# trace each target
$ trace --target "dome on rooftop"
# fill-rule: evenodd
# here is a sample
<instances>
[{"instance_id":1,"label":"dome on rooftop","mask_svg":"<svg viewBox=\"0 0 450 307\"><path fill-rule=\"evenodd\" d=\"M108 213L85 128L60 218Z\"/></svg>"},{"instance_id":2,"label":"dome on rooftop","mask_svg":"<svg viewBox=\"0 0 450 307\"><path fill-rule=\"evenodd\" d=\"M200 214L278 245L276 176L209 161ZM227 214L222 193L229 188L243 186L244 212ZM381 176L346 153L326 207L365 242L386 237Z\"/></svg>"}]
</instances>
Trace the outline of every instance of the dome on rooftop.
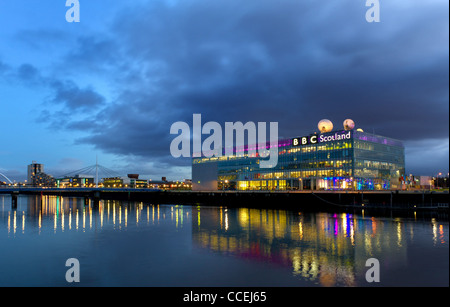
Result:
<instances>
[{"instance_id":1,"label":"dome on rooftop","mask_svg":"<svg viewBox=\"0 0 450 307\"><path fill-rule=\"evenodd\" d=\"M326 119L322 119L318 124L318 127L321 133L331 132L333 129L333 124L330 120Z\"/></svg>"}]
</instances>

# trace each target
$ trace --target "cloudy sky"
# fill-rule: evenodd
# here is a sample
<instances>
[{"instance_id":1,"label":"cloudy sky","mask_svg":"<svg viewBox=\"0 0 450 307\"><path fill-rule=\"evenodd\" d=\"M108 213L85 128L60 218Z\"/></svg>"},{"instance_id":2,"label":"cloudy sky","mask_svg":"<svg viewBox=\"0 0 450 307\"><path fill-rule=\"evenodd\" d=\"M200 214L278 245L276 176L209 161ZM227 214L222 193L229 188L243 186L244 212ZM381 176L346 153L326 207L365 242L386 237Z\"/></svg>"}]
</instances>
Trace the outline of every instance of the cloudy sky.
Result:
<instances>
[{"instance_id":1,"label":"cloudy sky","mask_svg":"<svg viewBox=\"0 0 450 307\"><path fill-rule=\"evenodd\" d=\"M159 179L163 176L173 179L190 178L190 159L174 159L170 153L170 126L179 120L192 124L192 114L201 113L203 121L279 122L279 138L305 135L317 129L317 122L325 117L340 126L345 118L352 118L361 129L405 141L407 173L435 175L439 172L447 173L449 166L449 0L380 0L380 23L367 23L365 0L230 0L80 0L80 23L67 23L65 0L0 0L0 172L15 180L26 179L26 165L34 160L44 164L47 172L57 176L94 164L97 155L100 164L120 173L138 173L147 178Z\"/></svg>"}]
</instances>

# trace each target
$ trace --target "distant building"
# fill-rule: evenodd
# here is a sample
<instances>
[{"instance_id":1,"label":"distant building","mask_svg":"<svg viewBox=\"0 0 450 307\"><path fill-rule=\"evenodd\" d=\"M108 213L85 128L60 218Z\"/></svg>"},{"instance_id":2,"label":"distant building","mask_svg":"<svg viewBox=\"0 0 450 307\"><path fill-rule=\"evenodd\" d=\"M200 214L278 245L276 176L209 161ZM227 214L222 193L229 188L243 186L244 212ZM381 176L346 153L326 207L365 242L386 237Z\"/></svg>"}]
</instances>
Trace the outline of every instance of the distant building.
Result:
<instances>
[{"instance_id":1,"label":"distant building","mask_svg":"<svg viewBox=\"0 0 450 307\"><path fill-rule=\"evenodd\" d=\"M42 164L37 163L33 160L32 164L28 165L27 170L27 181L28 185L35 187L53 187L57 184L56 183L55 179L50 175L45 173L44 170L44 165Z\"/></svg>"},{"instance_id":2,"label":"distant building","mask_svg":"<svg viewBox=\"0 0 450 307\"><path fill-rule=\"evenodd\" d=\"M39 173L43 173L44 171L44 165L42 164L36 163L36 161L33 161L32 164L28 165L27 170L27 181L29 185L35 185L35 179L37 174Z\"/></svg>"},{"instance_id":3,"label":"distant building","mask_svg":"<svg viewBox=\"0 0 450 307\"><path fill-rule=\"evenodd\" d=\"M148 187L152 189L171 190L191 190L192 186L192 183L190 179L186 179L183 181L174 181L160 180L162 181L156 180L149 180L148 185Z\"/></svg>"},{"instance_id":4,"label":"distant building","mask_svg":"<svg viewBox=\"0 0 450 307\"><path fill-rule=\"evenodd\" d=\"M40 187L54 187L56 186L56 182L54 177L53 176L42 172L43 173L38 173L35 175L34 182L33 186Z\"/></svg>"},{"instance_id":5,"label":"distant building","mask_svg":"<svg viewBox=\"0 0 450 307\"><path fill-rule=\"evenodd\" d=\"M429 189L434 188L434 181L432 177L430 176L420 176L419 179L419 186L420 188Z\"/></svg>"},{"instance_id":6,"label":"distant building","mask_svg":"<svg viewBox=\"0 0 450 307\"><path fill-rule=\"evenodd\" d=\"M169 189L170 187L170 182L166 181L158 180L149 180L148 185L149 188L154 189Z\"/></svg>"},{"instance_id":7,"label":"distant building","mask_svg":"<svg viewBox=\"0 0 450 307\"><path fill-rule=\"evenodd\" d=\"M147 188L148 186L148 180L143 179L139 179L139 175L137 174L131 174L126 177L117 177L103 178L103 187L108 188Z\"/></svg>"},{"instance_id":8,"label":"distant building","mask_svg":"<svg viewBox=\"0 0 450 307\"><path fill-rule=\"evenodd\" d=\"M73 176L69 176L62 178L60 178L56 179L56 185L58 188L79 187L94 187L95 185L94 176L90 175L76 174L78 175Z\"/></svg>"}]
</instances>

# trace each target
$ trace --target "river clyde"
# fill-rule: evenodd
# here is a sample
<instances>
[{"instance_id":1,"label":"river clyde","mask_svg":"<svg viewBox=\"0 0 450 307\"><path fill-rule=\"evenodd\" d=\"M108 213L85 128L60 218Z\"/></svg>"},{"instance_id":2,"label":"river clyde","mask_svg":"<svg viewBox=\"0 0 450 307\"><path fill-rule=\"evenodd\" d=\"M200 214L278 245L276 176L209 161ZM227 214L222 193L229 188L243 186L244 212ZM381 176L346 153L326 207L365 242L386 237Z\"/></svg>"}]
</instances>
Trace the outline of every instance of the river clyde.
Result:
<instances>
[{"instance_id":1,"label":"river clyde","mask_svg":"<svg viewBox=\"0 0 450 307\"><path fill-rule=\"evenodd\" d=\"M86 204L83 198L52 196L19 196L16 210L12 209L10 196L0 194L0 286L75 286L66 280L66 260L76 258L80 266L80 281L77 285L90 287L127 286L176 287L331 287L416 286L449 286L449 272L448 217L446 212L433 214L416 212L406 215L373 215L367 211L350 212L305 212L290 210L263 209L216 206L195 206L104 200L95 205L91 200ZM371 283L366 280L366 261L372 257L379 261L380 281Z\"/></svg>"}]
</instances>

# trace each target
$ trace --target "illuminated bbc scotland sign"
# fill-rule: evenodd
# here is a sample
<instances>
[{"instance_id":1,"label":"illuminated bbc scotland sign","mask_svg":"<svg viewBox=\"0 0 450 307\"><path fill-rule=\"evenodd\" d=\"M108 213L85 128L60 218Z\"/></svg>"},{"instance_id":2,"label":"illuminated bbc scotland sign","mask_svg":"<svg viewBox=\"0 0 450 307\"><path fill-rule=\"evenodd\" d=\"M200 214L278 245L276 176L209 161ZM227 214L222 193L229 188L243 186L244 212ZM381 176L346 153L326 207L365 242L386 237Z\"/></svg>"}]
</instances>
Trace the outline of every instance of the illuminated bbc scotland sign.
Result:
<instances>
[{"instance_id":1,"label":"illuminated bbc scotland sign","mask_svg":"<svg viewBox=\"0 0 450 307\"><path fill-rule=\"evenodd\" d=\"M296 138L292 139L292 145L295 146L300 146L313 144L329 142L331 141L344 140L351 139L351 131L343 131L339 132L335 132L334 134L326 134L314 135Z\"/></svg>"}]
</instances>

